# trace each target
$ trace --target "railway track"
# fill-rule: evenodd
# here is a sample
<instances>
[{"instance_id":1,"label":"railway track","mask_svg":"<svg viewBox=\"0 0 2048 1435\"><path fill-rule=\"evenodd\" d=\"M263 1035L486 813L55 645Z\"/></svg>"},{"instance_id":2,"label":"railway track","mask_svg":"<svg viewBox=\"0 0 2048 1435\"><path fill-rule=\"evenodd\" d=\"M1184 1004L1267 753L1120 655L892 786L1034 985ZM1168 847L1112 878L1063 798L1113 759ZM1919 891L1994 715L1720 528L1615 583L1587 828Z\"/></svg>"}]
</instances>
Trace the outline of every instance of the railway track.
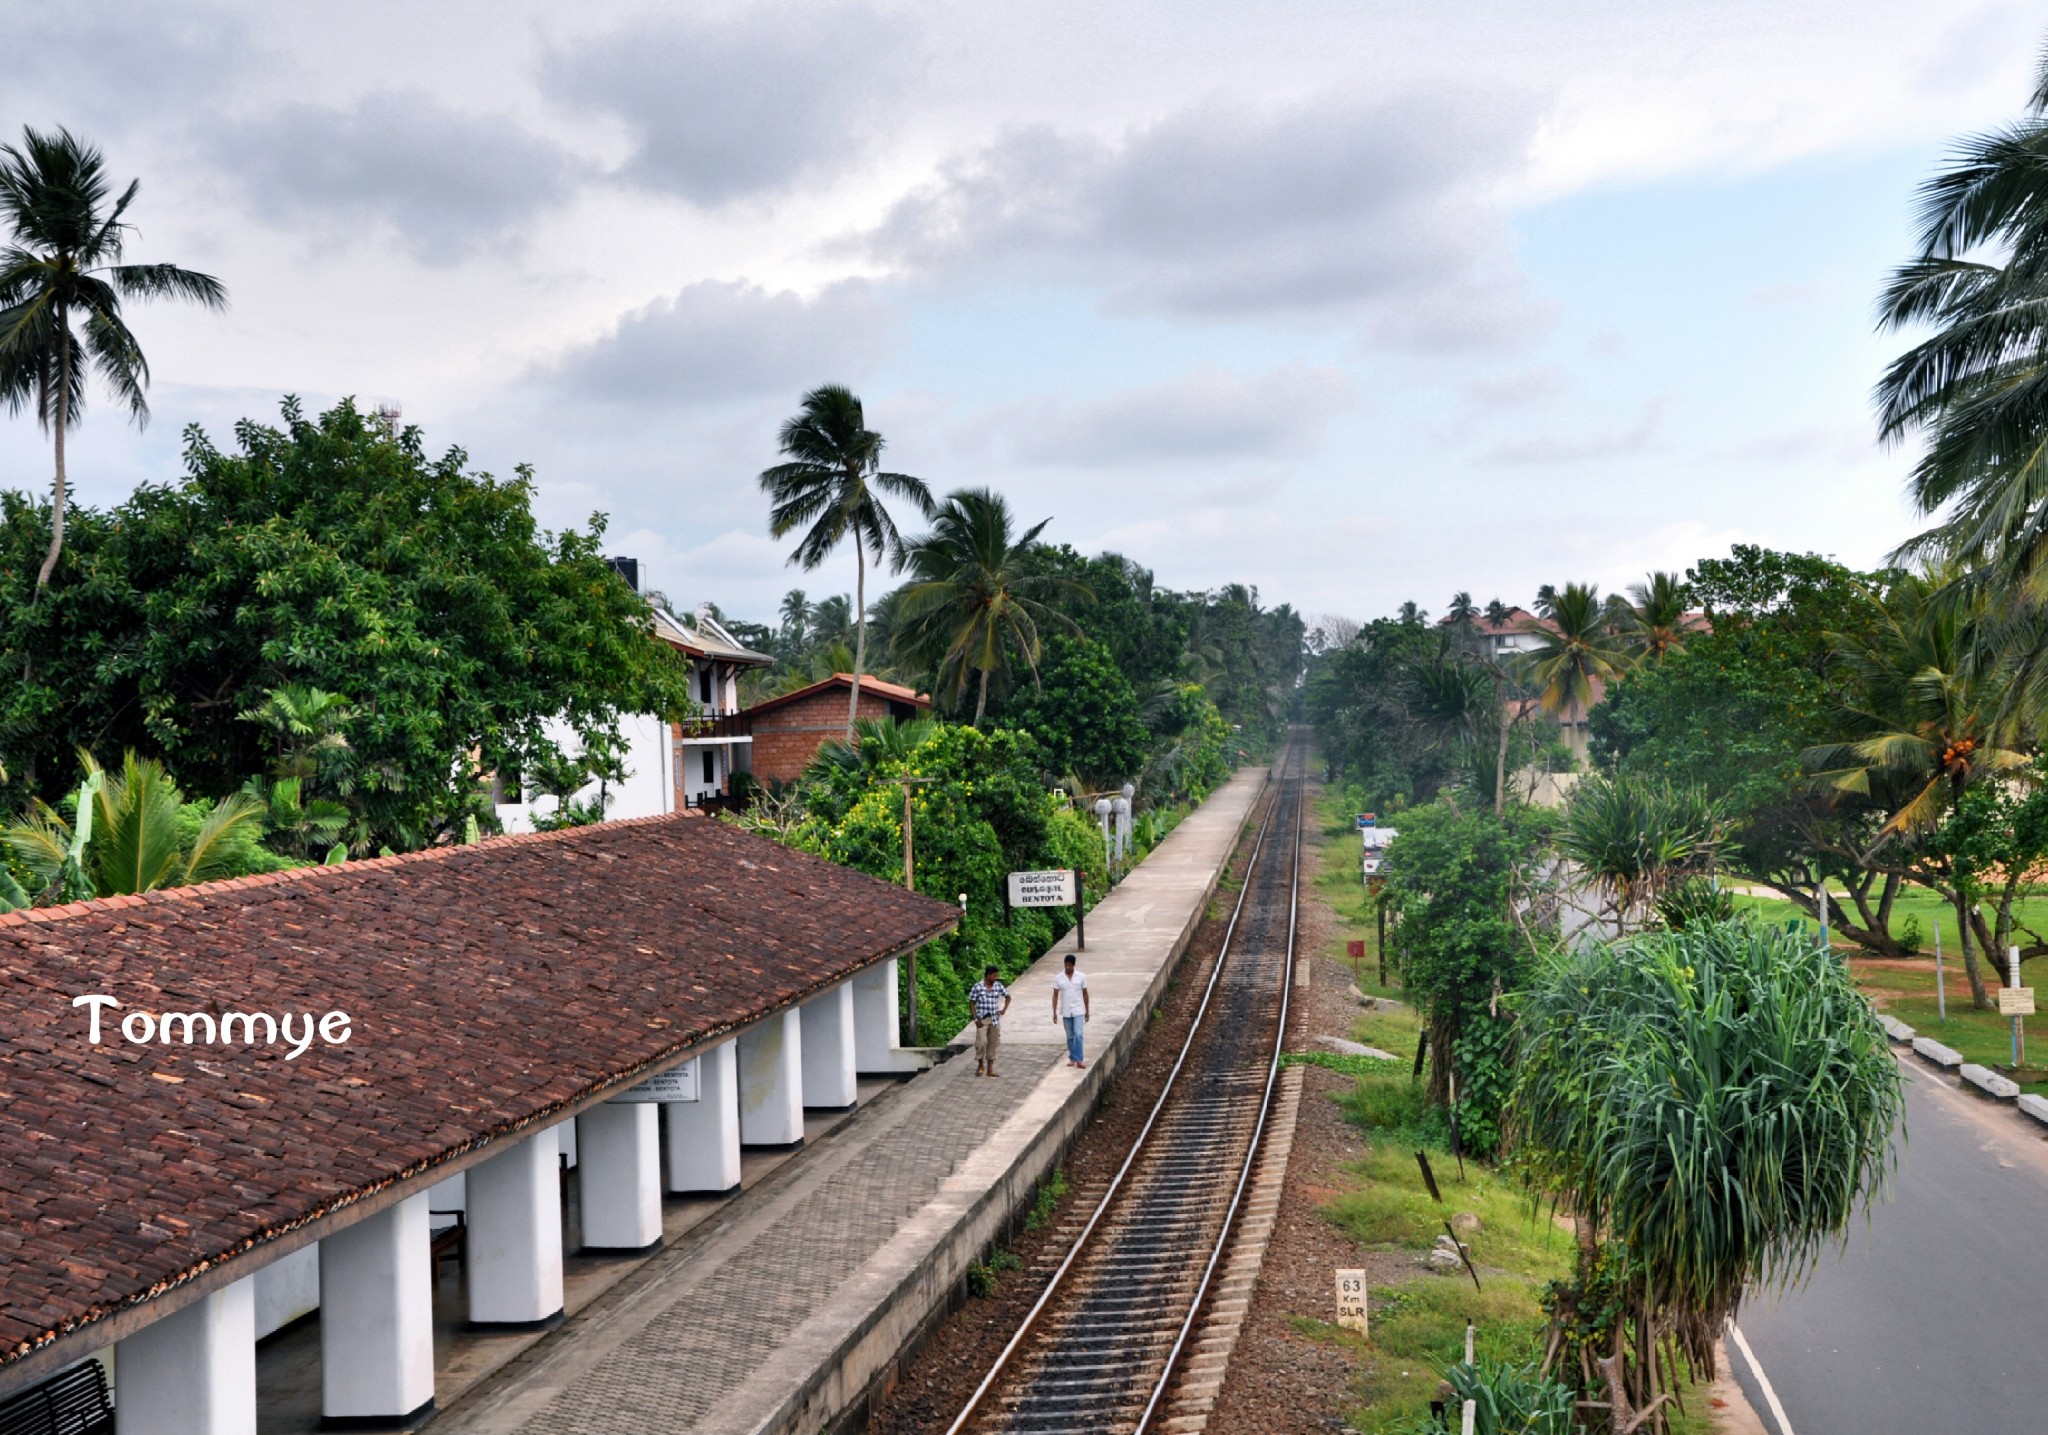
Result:
<instances>
[{"instance_id":1,"label":"railway track","mask_svg":"<svg viewBox=\"0 0 2048 1435\"><path fill-rule=\"evenodd\" d=\"M1276 1089L1294 966L1304 757L1298 742L1284 756L1217 961L1173 1069L1136 1141L1037 1301L946 1435L1124 1435L1153 1430L1227 1245L1257 1158Z\"/></svg>"}]
</instances>

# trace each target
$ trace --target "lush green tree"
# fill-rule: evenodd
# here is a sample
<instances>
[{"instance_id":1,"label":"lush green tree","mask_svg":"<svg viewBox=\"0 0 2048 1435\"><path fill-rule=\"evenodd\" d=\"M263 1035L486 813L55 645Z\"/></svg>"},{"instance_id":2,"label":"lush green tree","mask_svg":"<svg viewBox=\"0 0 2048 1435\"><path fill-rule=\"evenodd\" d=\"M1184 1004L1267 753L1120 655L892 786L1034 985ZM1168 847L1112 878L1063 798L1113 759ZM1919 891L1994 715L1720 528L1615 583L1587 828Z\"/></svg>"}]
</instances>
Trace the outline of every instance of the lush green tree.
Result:
<instances>
[{"instance_id":1,"label":"lush green tree","mask_svg":"<svg viewBox=\"0 0 2048 1435\"><path fill-rule=\"evenodd\" d=\"M1685 622L1691 598L1690 589L1679 575L1661 571L1650 573L1644 582L1629 586L1628 597L1616 606L1617 627L1624 651L1632 662L1658 662L1683 646L1690 636Z\"/></svg>"},{"instance_id":2,"label":"lush green tree","mask_svg":"<svg viewBox=\"0 0 2048 1435\"><path fill-rule=\"evenodd\" d=\"M125 301L171 298L224 308L226 292L217 279L166 263L122 264L132 225L125 217L140 188L137 180L112 199L102 155L61 128L52 135L26 129L20 146L0 146L0 213L11 230L6 250L0 250L0 399L12 413L29 406L54 444L54 475L47 550L37 574L36 589L47 587L63 549L68 498L66 435L85 413L88 372L93 369L139 424L147 420L148 363L122 312Z\"/></svg>"},{"instance_id":3,"label":"lush green tree","mask_svg":"<svg viewBox=\"0 0 2048 1435\"><path fill-rule=\"evenodd\" d=\"M1509 1123L1528 1169L1573 1211L1582 1237L1576 1288L1551 1294L1568 1343L1592 1325L1604 1336L1592 1349L1618 1429L1660 1426L1680 1378L1661 1353L1673 1341L1696 1377L1714 1371L1714 1346L1751 1288L1795 1284L1877 1188L1892 1159L1892 1137L1902 1109L1901 1078L1876 1015L1838 960L1803 935L1738 920L1547 954L1520 1006L1516 1081ZM1584 1379L1567 1359L1566 1378Z\"/></svg>"},{"instance_id":4,"label":"lush green tree","mask_svg":"<svg viewBox=\"0 0 2048 1435\"><path fill-rule=\"evenodd\" d=\"M805 781L805 812L782 836L783 840L888 881L902 880L904 788L899 778L921 779L910 786L917 888L950 899L965 893L966 905L959 931L921 950L917 961L918 1039L929 1043L951 1039L968 1020L967 988L991 962L1007 977L1016 975L1072 924L1063 908L1019 911L1004 920L1004 879L1010 869L1079 867L1091 892L1107 891L1106 859L1098 832L1042 786L1032 739L1004 728L988 732L955 724L907 725L890 752L843 754L821 761Z\"/></svg>"},{"instance_id":5,"label":"lush green tree","mask_svg":"<svg viewBox=\"0 0 2048 1435\"><path fill-rule=\"evenodd\" d=\"M973 724L978 727L988 708L989 679L1010 680L1012 655L1023 661L1037 684L1041 625L1067 622L1046 605L1047 595L1071 587L1070 579L1033 571L1027 558L1049 518L1017 534L1011 524L1009 503L992 488L965 488L951 492L932 514L932 531L899 546L900 559L911 574L896 602L896 649L913 654L936 675L936 688L958 709L971 683L975 687Z\"/></svg>"},{"instance_id":6,"label":"lush green tree","mask_svg":"<svg viewBox=\"0 0 2048 1435\"><path fill-rule=\"evenodd\" d=\"M851 740L866 657L865 569L870 558L878 562L896 551L902 540L883 498L884 494L907 500L928 516L933 509L929 489L921 479L880 468L884 437L866 427L862 401L842 385L824 385L804 395L799 413L785 422L779 436L780 450L788 461L761 472L758 482L771 501L770 533L779 539L803 528L803 537L789 559L808 570L820 566L843 542L852 539L857 573L853 615L855 642L846 732Z\"/></svg>"},{"instance_id":7,"label":"lush green tree","mask_svg":"<svg viewBox=\"0 0 2048 1435\"><path fill-rule=\"evenodd\" d=\"M1537 951L1549 941L1554 922L1554 902L1547 888L1548 846L1555 816L1539 809L1511 806L1503 816L1442 801L1404 812L1383 868L1388 906L1395 919L1400 976L1426 1025L1432 1053L1429 1100L1452 1111L1466 1149L1490 1155L1500 1146L1502 1113L1511 1082L1512 995L1526 983Z\"/></svg>"},{"instance_id":8,"label":"lush green tree","mask_svg":"<svg viewBox=\"0 0 2048 1435\"><path fill-rule=\"evenodd\" d=\"M1087 639L1054 633L1044 640L1036 686L1019 689L997 708L996 723L1030 732L1041 750L1046 771L1056 778L1077 777L1088 791L1104 790L1141 775L1152 747L1152 736L1141 720L1139 698L1102 645Z\"/></svg>"},{"instance_id":9,"label":"lush green tree","mask_svg":"<svg viewBox=\"0 0 2048 1435\"><path fill-rule=\"evenodd\" d=\"M0 751L19 791L43 793L64 779L76 748L132 747L161 757L191 790L210 797L230 795L279 757L273 730L240 717L293 683L348 695L354 714L344 725L363 824L357 850L406 849L453 838L473 815L490 820L481 773L522 766L553 748L543 725L559 717L580 739L612 732L622 712L679 716L690 709L684 663L650 636L647 607L604 562L601 519L587 532L544 533L533 522L529 473L504 482L470 470L460 449L429 460L416 430L394 431L345 402L314 421L287 400L282 428L240 423L232 452L189 430L183 482L142 488L111 512L79 510L68 580L35 599L34 564L48 533L48 507L0 490L0 665L34 678L0 688Z\"/></svg>"}]
</instances>

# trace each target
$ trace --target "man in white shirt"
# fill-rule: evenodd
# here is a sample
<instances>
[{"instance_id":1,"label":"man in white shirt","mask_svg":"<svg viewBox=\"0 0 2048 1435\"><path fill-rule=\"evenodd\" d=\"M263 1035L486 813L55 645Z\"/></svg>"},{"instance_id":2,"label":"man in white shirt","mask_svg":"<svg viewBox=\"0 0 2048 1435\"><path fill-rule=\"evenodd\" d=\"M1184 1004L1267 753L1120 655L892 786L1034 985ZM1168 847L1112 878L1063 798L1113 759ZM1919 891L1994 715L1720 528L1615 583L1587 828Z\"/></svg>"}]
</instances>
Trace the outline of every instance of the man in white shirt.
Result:
<instances>
[{"instance_id":1,"label":"man in white shirt","mask_svg":"<svg viewBox=\"0 0 2048 1435\"><path fill-rule=\"evenodd\" d=\"M1077 969L1075 956L1069 953L1064 959L1064 971L1053 979L1053 1015L1056 1022L1063 1025L1067 1041L1070 1067L1084 1068L1083 1028L1090 1015L1090 1001L1087 976Z\"/></svg>"}]
</instances>

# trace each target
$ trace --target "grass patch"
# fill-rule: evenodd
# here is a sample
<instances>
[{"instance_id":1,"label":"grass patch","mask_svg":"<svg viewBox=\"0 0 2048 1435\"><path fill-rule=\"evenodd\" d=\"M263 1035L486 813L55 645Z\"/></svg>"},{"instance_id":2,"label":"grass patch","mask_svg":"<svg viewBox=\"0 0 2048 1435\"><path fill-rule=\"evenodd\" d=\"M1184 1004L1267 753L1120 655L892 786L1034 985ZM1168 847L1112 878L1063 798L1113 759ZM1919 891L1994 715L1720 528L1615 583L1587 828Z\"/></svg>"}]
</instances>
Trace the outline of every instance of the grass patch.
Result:
<instances>
[{"instance_id":1,"label":"grass patch","mask_svg":"<svg viewBox=\"0 0 2048 1435\"><path fill-rule=\"evenodd\" d=\"M1056 1168L1039 1186L1032 1204L1023 1221L1023 1229L1027 1232L1038 1230L1050 1224L1057 1206L1069 1191L1069 1183L1062 1169Z\"/></svg>"},{"instance_id":2,"label":"grass patch","mask_svg":"<svg viewBox=\"0 0 2048 1435\"><path fill-rule=\"evenodd\" d=\"M1280 1060L1283 1067L1299 1065L1319 1067L1355 1077L1379 1075L1405 1069L1400 1061L1361 1055L1321 1051L1284 1052Z\"/></svg>"},{"instance_id":3,"label":"grass patch","mask_svg":"<svg viewBox=\"0 0 2048 1435\"><path fill-rule=\"evenodd\" d=\"M1913 1026L1920 1033L1955 1049L1967 1059L2011 1075L2011 1019L1992 1011L1977 1011L1971 1007L1969 987L1959 959L1946 960L1947 1020L1941 1020L1933 960L1904 962L1851 958L1847 961L1853 979L1879 1009ZM2026 1022L2029 1042L2025 1064L2017 1074L2024 1091L2048 1096L2048 1028L2039 1017ZM1987 984L1995 988L1996 974L1986 971Z\"/></svg>"},{"instance_id":4,"label":"grass patch","mask_svg":"<svg viewBox=\"0 0 2048 1435\"><path fill-rule=\"evenodd\" d=\"M1895 936L1901 933L1909 917L1917 919L1922 935L1920 956L1931 961L1936 931L1940 931L1943 950L1951 960L1957 958L1958 932L1953 907L1934 892L1918 887L1905 887L1894 900L1891 928ZM1735 893L1738 908L1752 910L1771 922L1804 921L1810 929L1814 926L1812 918L1783 897ZM2037 931L2048 931L2048 889L2030 889L2015 902L2015 919Z\"/></svg>"}]
</instances>

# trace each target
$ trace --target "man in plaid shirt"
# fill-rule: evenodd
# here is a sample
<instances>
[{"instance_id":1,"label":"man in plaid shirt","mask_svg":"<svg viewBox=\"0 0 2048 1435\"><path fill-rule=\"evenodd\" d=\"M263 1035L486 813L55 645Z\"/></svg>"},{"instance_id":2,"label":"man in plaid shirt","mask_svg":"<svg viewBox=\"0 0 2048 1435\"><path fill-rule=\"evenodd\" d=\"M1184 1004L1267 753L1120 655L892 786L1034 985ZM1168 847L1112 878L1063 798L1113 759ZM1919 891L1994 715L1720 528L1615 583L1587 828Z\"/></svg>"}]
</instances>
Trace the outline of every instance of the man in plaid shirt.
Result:
<instances>
[{"instance_id":1,"label":"man in plaid shirt","mask_svg":"<svg viewBox=\"0 0 2048 1435\"><path fill-rule=\"evenodd\" d=\"M974 1016L977 1075L997 1076L996 1063L1000 1040L1000 1020L1009 1008L1011 998L1007 988L998 978L997 968L992 965L985 969L983 980L970 988L970 998Z\"/></svg>"}]
</instances>

